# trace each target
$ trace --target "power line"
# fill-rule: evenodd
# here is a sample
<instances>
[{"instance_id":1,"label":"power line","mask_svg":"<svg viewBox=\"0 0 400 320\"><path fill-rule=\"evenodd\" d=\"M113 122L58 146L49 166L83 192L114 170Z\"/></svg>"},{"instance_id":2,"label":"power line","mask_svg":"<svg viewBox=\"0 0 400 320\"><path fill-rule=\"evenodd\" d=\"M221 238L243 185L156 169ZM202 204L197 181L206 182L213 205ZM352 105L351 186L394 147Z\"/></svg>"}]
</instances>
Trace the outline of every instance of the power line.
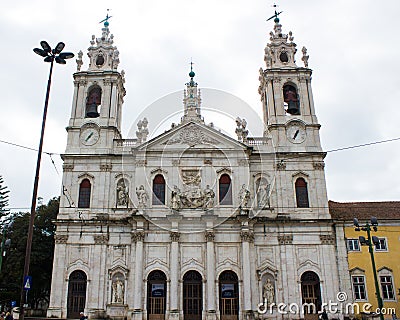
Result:
<instances>
[{"instance_id":1,"label":"power line","mask_svg":"<svg viewBox=\"0 0 400 320\"><path fill-rule=\"evenodd\" d=\"M368 146L385 143L390 142L392 142L400 140L400 137L390 139L377 141L362 144L343 147L338 148L325 151L323 152L329 153L346 150L358 148ZM0 140L0 142L25 149L33 151L38 151L37 149L21 145L7 141L3 140ZM43 153L50 155L61 155L60 153L43 151ZM299 157L301 156L296 156Z\"/></svg>"},{"instance_id":2,"label":"power line","mask_svg":"<svg viewBox=\"0 0 400 320\"><path fill-rule=\"evenodd\" d=\"M9 144L10 145L25 149L38 152L38 149L33 148L29 147L14 143L8 141L0 140L1 143ZM44 151L42 152L49 155L57 154L55 155L60 155L60 153L54 153L54 152L52 153Z\"/></svg>"}]
</instances>

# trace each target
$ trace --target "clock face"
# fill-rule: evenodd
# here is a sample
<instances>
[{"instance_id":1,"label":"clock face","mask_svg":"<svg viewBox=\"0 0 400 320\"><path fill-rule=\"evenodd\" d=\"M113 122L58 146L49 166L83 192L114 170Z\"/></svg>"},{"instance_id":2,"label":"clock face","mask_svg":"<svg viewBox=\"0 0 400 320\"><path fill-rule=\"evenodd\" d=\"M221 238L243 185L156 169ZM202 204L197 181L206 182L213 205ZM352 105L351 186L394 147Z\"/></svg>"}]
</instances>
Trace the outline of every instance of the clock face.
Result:
<instances>
[{"instance_id":1,"label":"clock face","mask_svg":"<svg viewBox=\"0 0 400 320\"><path fill-rule=\"evenodd\" d=\"M292 123L294 124L289 124L289 125L286 130L286 134L289 141L293 143L301 143L305 141L306 137L306 132L305 128L301 125L297 123Z\"/></svg>"},{"instance_id":2,"label":"clock face","mask_svg":"<svg viewBox=\"0 0 400 320\"><path fill-rule=\"evenodd\" d=\"M83 145L89 146L93 145L98 142L99 136L99 131L95 128L87 128L82 131L80 136L80 140Z\"/></svg>"}]
</instances>

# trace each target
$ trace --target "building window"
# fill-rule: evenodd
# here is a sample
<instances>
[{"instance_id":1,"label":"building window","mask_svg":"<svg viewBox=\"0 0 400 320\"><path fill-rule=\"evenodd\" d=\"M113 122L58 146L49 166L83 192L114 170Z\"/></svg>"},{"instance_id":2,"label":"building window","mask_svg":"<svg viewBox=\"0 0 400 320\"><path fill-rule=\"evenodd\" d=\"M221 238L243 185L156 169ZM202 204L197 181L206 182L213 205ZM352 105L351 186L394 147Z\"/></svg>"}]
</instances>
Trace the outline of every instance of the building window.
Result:
<instances>
[{"instance_id":1,"label":"building window","mask_svg":"<svg viewBox=\"0 0 400 320\"><path fill-rule=\"evenodd\" d=\"M379 242L375 244L375 251L387 251L387 245L386 238L378 238L379 240Z\"/></svg>"},{"instance_id":2,"label":"building window","mask_svg":"<svg viewBox=\"0 0 400 320\"><path fill-rule=\"evenodd\" d=\"M367 300L366 297L365 278L364 276L352 276L352 283L354 295L355 300Z\"/></svg>"},{"instance_id":3,"label":"building window","mask_svg":"<svg viewBox=\"0 0 400 320\"><path fill-rule=\"evenodd\" d=\"M81 208L89 208L90 206L91 186L90 182L88 179L84 179L81 183L80 185L79 192L78 207Z\"/></svg>"},{"instance_id":4,"label":"building window","mask_svg":"<svg viewBox=\"0 0 400 320\"><path fill-rule=\"evenodd\" d=\"M382 291L382 295L384 300L395 300L394 292L393 288L392 277L389 275L385 275L387 276L380 276L381 287Z\"/></svg>"},{"instance_id":5,"label":"building window","mask_svg":"<svg viewBox=\"0 0 400 320\"><path fill-rule=\"evenodd\" d=\"M297 207L302 208L308 208L309 206L308 192L307 183L303 178L298 178L295 183L296 197Z\"/></svg>"},{"instance_id":6,"label":"building window","mask_svg":"<svg viewBox=\"0 0 400 320\"><path fill-rule=\"evenodd\" d=\"M228 174L224 174L220 177L219 182L219 203L222 205L232 205L232 194L231 179L229 175Z\"/></svg>"},{"instance_id":7,"label":"building window","mask_svg":"<svg viewBox=\"0 0 400 320\"><path fill-rule=\"evenodd\" d=\"M360 246L359 239L347 239L347 247L348 251L360 251Z\"/></svg>"},{"instance_id":8,"label":"building window","mask_svg":"<svg viewBox=\"0 0 400 320\"><path fill-rule=\"evenodd\" d=\"M152 204L155 205L164 205L165 203L165 180L162 174L157 174L153 180L153 189Z\"/></svg>"}]
</instances>

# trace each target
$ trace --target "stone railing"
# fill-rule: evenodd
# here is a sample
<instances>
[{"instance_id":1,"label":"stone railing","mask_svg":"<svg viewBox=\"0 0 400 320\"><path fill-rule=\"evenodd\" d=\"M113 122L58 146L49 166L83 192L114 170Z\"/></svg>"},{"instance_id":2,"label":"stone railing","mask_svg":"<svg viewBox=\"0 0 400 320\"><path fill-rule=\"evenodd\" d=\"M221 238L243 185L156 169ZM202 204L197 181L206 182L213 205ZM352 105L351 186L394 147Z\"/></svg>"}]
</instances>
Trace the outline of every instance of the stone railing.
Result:
<instances>
[{"instance_id":1,"label":"stone railing","mask_svg":"<svg viewBox=\"0 0 400 320\"><path fill-rule=\"evenodd\" d=\"M136 146L137 144L137 139L114 139L114 143L116 147L125 147Z\"/></svg>"},{"instance_id":2,"label":"stone railing","mask_svg":"<svg viewBox=\"0 0 400 320\"><path fill-rule=\"evenodd\" d=\"M247 140L247 144L251 146L258 145L264 145L268 143L269 138L263 137L248 137Z\"/></svg>"}]
</instances>

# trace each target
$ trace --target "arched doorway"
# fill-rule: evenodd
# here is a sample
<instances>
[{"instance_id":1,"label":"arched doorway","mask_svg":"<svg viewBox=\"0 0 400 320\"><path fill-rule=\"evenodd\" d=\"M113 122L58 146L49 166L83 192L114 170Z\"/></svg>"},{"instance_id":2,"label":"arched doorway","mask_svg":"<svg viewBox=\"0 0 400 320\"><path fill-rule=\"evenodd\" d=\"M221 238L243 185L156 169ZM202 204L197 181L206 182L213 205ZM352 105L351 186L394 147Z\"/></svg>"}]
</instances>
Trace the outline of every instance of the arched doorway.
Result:
<instances>
[{"instance_id":1,"label":"arched doorway","mask_svg":"<svg viewBox=\"0 0 400 320\"><path fill-rule=\"evenodd\" d=\"M301 282L302 302L304 306L304 318L310 320L318 320L318 310L320 310L322 302L320 288L320 280L318 276L315 272L307 271L302 274L301 278Z\"/></svg>"},{"instance_id":2,"label":"arched doorway","mask_svg":"<svg viewBox=\"0 0 400 320\"><path fill-rule=\"evenodd\" d=\"M220 314L221 320L238 320L239 303L238 276L232 271L225 271L220 274L219 279L219 302Z\"/></svg>"},{"instance_id":3,"label":"arched doorway","mask_svg":"<svg viewBox=\"0 0 400 320\"><path fill-rule=\"evenodd\" d=\"M166 302L166 276L161 270L156 270L151 272L148 276L147 295L147 308L148 320L164 320L165 316Z\"/></svg>"},{"instance_id":4,"label":"arched doorway","mask_svg":"<svg viewBox=\"0 0 400 320\"><path fill-rule=\"evenodd\" d=\"M70 274L69 278L68 289L67 312L67 318L80 318L80 312L84 311L86 299L86 292L87 278L86 273L80 270L76 270Z\"/></svg>"},{"instance_id":5,"label":"arched doorway","mask_svg":"<svg viewBox=\"0 0 400 320\"><path fill-rule=\"evenodd\" d=\"M183 278L183 302L184 320L201 320L202 316L202 278L199 272L193 270L186 272Z\"/></svg>"}]
</instances>

